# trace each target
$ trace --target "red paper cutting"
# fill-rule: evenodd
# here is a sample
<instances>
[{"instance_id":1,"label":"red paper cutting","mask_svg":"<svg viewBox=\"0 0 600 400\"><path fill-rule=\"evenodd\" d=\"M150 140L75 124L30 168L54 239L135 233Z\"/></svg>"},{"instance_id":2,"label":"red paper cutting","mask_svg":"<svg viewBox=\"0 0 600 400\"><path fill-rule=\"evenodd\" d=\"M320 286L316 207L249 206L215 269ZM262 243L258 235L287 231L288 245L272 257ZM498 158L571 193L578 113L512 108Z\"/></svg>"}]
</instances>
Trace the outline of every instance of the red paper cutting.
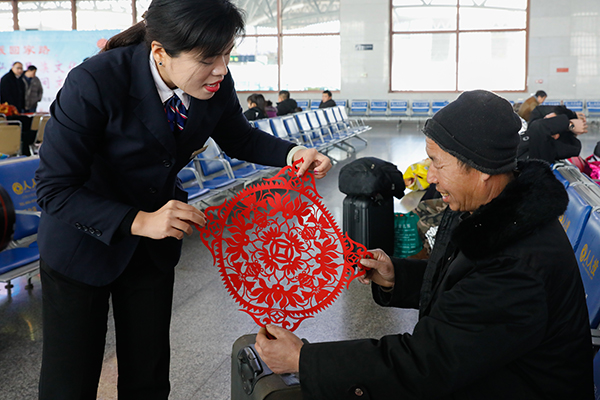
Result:
<instances>
[{"instance_id":1,"label":"red paper cutting","mask_svg":"<svg viewBox=\"0 0 600 400\"><path fill-rule=\"evenodd\" d=\"M355 268L368 253L364 246L355 242L342 233L331 214L324 206L316 189L314 175L308 171L301 177L296 176L297 163L293 166L284 167L277 175L258 184L246 188L222 205L208 208L205 212L207 219L206 227L200 229L202 240L212 253L215 264L219 267L221 276L228 291L244 312L248 313L261 327L272 322L292 331L305 319L313 316L333 303L343 289L353 279L363 274Z\"/></svg>"}]
</instances>

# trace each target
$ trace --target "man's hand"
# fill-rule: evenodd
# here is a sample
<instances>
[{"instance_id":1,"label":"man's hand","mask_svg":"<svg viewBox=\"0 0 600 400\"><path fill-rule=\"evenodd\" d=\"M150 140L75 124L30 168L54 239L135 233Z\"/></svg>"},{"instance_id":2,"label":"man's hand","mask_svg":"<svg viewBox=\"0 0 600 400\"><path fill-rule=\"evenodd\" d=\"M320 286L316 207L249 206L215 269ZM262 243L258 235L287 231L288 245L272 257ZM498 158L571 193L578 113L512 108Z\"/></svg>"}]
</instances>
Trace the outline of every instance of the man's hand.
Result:
<instances>
[{"instance_id":1,"label":"man's hand","mask_svg":"<svg viewBox=\"0 0 600 400\"><path fill-rule=\"evenodd\" d=\"M377 249L373 250L369 250L372 255L373 253L373 258L364 258L359 261L364 267L368 268L366 275L362 276L358 278L359 282L366 284L373 282L383 287L391 288L394 286L395 278L395 273L393 264L389 256L381 249Z\"/></svg>"},{"instance_id":2,"label":"man's hand","mask_svg":"<svg viewBox=\"0 0 600 400\"><path fill-rule=\"evenodd\" d=\"M316 179L320 179L326 176L327 173L332 167L330 159L326 156L315 149L303 149L296 152L293 157L294 162L302 158L304 159L296 175L301 176L308 170L313 170Z\"/></svg>"},{"instance_id":3,"label":"man's hand","mask_svg":"<svg viewBox=\"0 0 600 400\"><path fill-rule=\"evenodd\" d=\"M205 214L201 211L190 205L176 200L171 200L158 210L151 213L139 211L134 220L131 227L131 234L156 239L163 239L167 237L173 237L182 240L184 233L191 235L193 232L192 223L203 227L206 223Z\"/></svg>"},{"instance_id":4,"label":"man's hand","mask_svg":"<svg viewBox=\"0 0 600 400\"><path fill-rule=\"evenodd\" d=\"M275 325L267 325L266 328L260 328L256 338L255 348L261 358L273 372L280 374L285 373L295 373L299 371L299 361L301 348L304 344L298 337L291 332L285 329Z\"/></svg>"},{"instance_id":5,"label":"man's hand","mask_svg":"<svg viewBox=\"0 0 600 400\"><path fill-rule=\"evenodd\" d=\"M573 129L570 130L576 135L580 135L588 132L588 128L586 120L578 119L571 119L570 121L573 125Z\"/></svg>"}]
</instances>

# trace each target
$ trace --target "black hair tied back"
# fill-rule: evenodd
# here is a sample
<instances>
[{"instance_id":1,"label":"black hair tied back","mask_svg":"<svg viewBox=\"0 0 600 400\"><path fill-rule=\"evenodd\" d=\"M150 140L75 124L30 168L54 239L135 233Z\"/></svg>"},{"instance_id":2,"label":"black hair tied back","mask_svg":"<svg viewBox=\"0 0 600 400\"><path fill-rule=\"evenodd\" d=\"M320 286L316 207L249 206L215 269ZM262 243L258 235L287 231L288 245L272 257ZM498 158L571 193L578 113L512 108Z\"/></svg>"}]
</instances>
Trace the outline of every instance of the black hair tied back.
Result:
<instances>
[{"instance_id":1,"label":"black hair tied back","mask_svg":"<svg viewBox=\"0 0 600 400\"><path fill-rule=\"evenodd\" d=\"M143 40L149 45L154 41L160 42L168 55L175 58L182 52L197 51L204 57L213 57L223 53L232 43L236 38L244 34L244 13L228 0L153 0L144 16L144 20L125 31L114 36L107 43L103 51L118 47L141 43Z\"/></svg>"}]
</instances>

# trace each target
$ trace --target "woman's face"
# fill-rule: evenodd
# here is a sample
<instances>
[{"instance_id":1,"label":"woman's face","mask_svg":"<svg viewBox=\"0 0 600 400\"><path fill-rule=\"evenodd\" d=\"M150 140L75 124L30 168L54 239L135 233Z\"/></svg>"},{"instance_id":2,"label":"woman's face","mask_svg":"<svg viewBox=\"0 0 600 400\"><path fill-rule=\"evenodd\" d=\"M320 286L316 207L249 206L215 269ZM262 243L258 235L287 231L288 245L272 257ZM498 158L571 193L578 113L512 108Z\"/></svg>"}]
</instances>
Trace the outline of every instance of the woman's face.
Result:
<instances>
[{"instance_id":1,"label":"woman's face","mask_svg":"<svg viewBox=\"0 0 600 400\"><path fill-rule=\"evenodd\" d=\"M202 100L208 100L220 89L220 83L228 72L227 64L228 65L233 44L223 53L217 56L206 58L196 52L187 52L179 54L177 57L170 57L158 42L152 42L152 52L160 75L163 80L171 89L180 88L186 93L195 98Z\"/></svg>"}]
</instances>

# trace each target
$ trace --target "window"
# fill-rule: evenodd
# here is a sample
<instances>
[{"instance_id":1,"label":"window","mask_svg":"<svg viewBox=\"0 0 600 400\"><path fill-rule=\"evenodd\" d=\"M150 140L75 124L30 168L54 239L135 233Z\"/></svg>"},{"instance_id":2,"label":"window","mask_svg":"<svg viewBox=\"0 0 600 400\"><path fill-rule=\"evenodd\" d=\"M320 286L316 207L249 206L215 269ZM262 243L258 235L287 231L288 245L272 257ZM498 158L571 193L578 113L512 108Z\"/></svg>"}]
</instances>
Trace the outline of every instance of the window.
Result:
<instances>
[{"instance_id":1,"label":"window","mask_svg":"<svg viewBox=\"0 0 600 400\"><path fill-rule=\"evenodd\" d=\"M71 5L71 1L20 1L17 3L18 11L18 22L20 30L70 30L72 25Z\"/></svg>"},{"instance_id":2,"label":"window","mask_svg":"<svg viewBox=\"0 0 600 400\"><path fill-rule=\"evenodd\" d=\"M235 4L246 12L246 36L234 48L229 66L239 91L278 91L283 89L293 91L328 90L339 90L341 85L340 41L340 0L237 0Z\"/></svg>"},{"instance_id":3,"label":"window","mask_svg":"<svg viewBox=\"0 0 600 400\"><path fill-rule=\"evenodd\" d=\"M132 4L131 0L76 0L77 7L76 14L78 30L92 30L115 29L125 30L132 25Z\"/></svg>"},{"instance_id":4,"label":"window","mask_svg":"<svg viewBox=\"0 0 600 400\"><path fill-rule=\"evenodd\" d=\"M391 91L461 91L482 88L499 91L524 91L526 82L527 0L392 0L392 26Z\"/></svg>"}]
</instances>

